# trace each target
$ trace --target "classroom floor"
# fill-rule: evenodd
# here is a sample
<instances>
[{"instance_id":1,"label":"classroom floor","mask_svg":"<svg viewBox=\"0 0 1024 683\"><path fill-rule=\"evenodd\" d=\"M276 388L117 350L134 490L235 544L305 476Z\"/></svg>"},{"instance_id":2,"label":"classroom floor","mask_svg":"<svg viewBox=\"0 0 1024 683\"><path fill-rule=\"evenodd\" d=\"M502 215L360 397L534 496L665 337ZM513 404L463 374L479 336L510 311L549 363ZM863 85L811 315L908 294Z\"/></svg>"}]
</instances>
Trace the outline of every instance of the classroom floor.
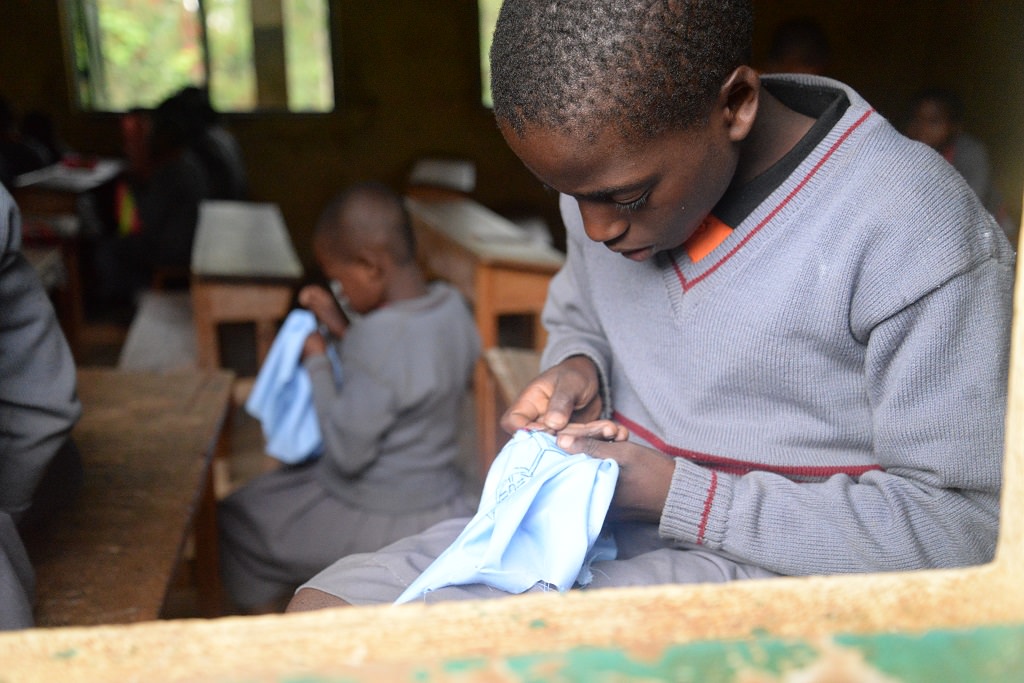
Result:
<instances>
[{"instance_id":1,"label":"classroom floor","mask_svg":"<svg viewBox=\"0 0 1024 683\"><path fill-rule=\"evenodd\" d=\"M263 439L259 423L240 407L235 408L231 416L231 451L226 482L221 481L222 494L240 486L273 465L274 461L263 452ZM121 345L127 332L127 327L119 328L106 323L100 334L88 335L81 351L78 362L80 366L92 366L113 367L117 365ZM163 618L200 618L197 598L190 575L191 566L187 561L167 596ZM469 391L465 402L460 433L462 464L466 472L467 481L480 482L476 458L476 433L473 394ZM243 349L236 354L235 365L251 365L251 359L246 359L247 351Z\"/></svg>"}]
</instances>

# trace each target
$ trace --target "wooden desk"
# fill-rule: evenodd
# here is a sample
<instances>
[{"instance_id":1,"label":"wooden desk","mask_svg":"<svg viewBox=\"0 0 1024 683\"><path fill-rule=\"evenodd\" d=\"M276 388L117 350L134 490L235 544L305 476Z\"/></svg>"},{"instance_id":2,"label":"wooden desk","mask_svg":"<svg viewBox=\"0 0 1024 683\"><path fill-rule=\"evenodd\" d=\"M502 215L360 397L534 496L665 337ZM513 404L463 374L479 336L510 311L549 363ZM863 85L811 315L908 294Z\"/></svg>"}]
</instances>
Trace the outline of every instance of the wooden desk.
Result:
<instances>
[{"instance_id":1,"label":"wooden desk","mask_svg":"<svg viewBox=\"0 0 1024 683\"><path fill-rule=\"evenodd\" d=\"M84 479L80 496L37 535L25 539L37 573L37 625L42 626L87 625L136 622L157 619L172 578L181 563L185 545L194 529L197 588L204 613L216 617L220 612L220 584L211 463L227 413L233 375L227 372L136 373L97 368L79 370L78 389L84 412L72 435L83 457Z\"/></svg>"},{"instance_id":2,"label":"wooden desk","mask_svg":"<svg viewBox=\"0 0 1024 683\"><path fill-rule=\"evenodd\" d=\"M79 260L80 222L78 216L72 213L56 214L29 213L22 210L22 220L23 250L27 256L30 250L36 250L36 257L43 250L58 249L63 277L62 285L55 290L58 319L73 354L77 357L81 349L85 323L82 280Z\"/></svg>"},{"instance_id":3,"label":"wooden desk","mask_svg":"<svg viewBox=\"0 0 1024 683\"><path fill-rule=\"evenodd\" d=\"M33 246L60 246L66 276L65 285L60 294L59 316L63 331L74 354L78 357L83 346L92 340L106 342L116 338L118 331L86 324L83 300L83 286L80 264L81 223L83 198L115 180L126 166L120 159L102 158L93 167L74 167L59 163L15 177L12 195L22 214L23 237L26 244Z\"/></svg>"},{"instance_id":4,"label":"wooden desk","mask_svg":"<svg viewBox=\"0 0 1024 683\"><path fill-rule=\"evenodd\" d=\"M295 289L303 274L303 268L295 252L279 208L275 204L229 201L204 201L201 206L193 252L191 290L199 365L202 369L220 367L221 353L217 327L223 322L253 322L256 327L257 360L262 363L276 335L278 324L289 312Z\"/></svg>"},{"instance_id":5,"label":"wooden desk","mask_svg":"<svg viewBox=\"0 0 1024 683\"><path fill-rule=\"evenodd\" d=\"M503 315L526 314L534 317L534 348L543 349L546 334L539 320L546 298L549 281L564 263L564 255L552 247L534 242L511 222L470 199L436 201L430 202L406 198L418 244L419 256L429 275L452 282L472 304L484 349L498 346L498 320Z\"/></svg>"},{"instance_id":6,"label":"wooden desk","mask_svg":"<svg viewBox=\"0 0 1024 683\"><path fill-rule=\"evenodd\" d=\"M117 159L99 159L93 167L73 167L60 163L54 164L38 170L22 174L15 178L13 196L22 212L46 215L65 215L77 213L79 196L94 190L115 179L124 170L124 162Z\"/></svg>"},{"instance_id":7,"label":"wooden desk","mask_svg":"<svg viewBox=\"0 0 1024 683\"><path fill-rule=\"evenodd\" d=\"M500 418L518 396L522 389L539 374L541 352L527 349L494 347L484 351L484 377L486 393L477 397L478 401L483 401L483 405L478 405L478 428L481 432L478 453L481 476L485 477L494 458L510 437L500 426Z\"/></svg>"}]
</instances>

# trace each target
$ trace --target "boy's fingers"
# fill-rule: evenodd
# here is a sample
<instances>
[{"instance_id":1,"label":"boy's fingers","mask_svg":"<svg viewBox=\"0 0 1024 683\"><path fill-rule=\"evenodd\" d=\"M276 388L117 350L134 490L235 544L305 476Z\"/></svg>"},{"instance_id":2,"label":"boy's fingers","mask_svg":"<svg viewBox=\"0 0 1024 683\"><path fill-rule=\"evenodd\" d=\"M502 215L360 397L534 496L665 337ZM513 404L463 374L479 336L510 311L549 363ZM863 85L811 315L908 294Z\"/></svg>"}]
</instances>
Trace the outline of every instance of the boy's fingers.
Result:
<instances>
[{"instance_id":1,"label":"boy's fingers","mask_svg":"<svg viewBox=\"0 0 1024 683\"><path fill-rule=\"evenodd\" d=\"M613 442L591 436L582 436L560 435L556 440L557 445L570 453L584 453L596 458L611 458L615 450L609 450L609 446L613 446Z\"/></svg>"},{"instance_id":2,"label":"boy's fingers","mask_svg":"<svg viewBox=\"0 0 1024 683\"><path fill-rule=\"evenodd\" d=\"M519 429L526 428L537 421L547 409L549 388L540 382L535 382L526 388L516 401L502 417L501 423L506 432L513 433Z\"/></svg>"},{"instance_id":3,"label":"boy's fingers","mask_svg":"<svg viewBox=\"0 0 1024 683\"><path fill-rule=\"evenodd\" d=\"M575 397L562 393L555 392L548 401L547 409L544 412L541 420L546 427L551 430L558 431L565 427L569 422L575 406Z\"/></svg>"}]
</instances>

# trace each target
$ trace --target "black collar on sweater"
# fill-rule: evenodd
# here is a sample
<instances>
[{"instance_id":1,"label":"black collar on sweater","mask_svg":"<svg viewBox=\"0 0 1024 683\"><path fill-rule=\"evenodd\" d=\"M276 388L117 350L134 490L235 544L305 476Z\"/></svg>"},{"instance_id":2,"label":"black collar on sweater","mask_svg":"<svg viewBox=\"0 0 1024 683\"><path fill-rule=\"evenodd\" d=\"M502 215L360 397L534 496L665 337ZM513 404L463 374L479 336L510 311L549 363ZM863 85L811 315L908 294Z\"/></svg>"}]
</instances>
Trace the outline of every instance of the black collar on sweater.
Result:
<instances>
[{"instance_id":1,"label":"black collar on sweater","mask_svg":"<svg viewBox=\"0 0 1024 683\"><path fill-rule=\"evenodd\" d=\"M841 89L782 80L767 79L762 81L762 86L787 106L801 114L815 118L816 122L790 151L765 171L741 187L729 189L716 206L712 213L729 226L738 226L759 205L786 180L838 122L851 104L846 93Z\"/></svg>"}]
</instances>

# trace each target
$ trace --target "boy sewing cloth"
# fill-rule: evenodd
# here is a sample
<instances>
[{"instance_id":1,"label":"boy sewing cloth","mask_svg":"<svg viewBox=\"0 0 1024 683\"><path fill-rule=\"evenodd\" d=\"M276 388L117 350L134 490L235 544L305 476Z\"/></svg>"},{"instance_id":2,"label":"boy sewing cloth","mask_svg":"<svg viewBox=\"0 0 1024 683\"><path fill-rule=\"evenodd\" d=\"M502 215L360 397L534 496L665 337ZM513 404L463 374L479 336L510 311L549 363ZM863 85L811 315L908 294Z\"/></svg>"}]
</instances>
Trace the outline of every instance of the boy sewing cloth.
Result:
<instances>
[{"instance_id":1,"label":"boy sewing cloth","mask_svg":"<svg viewBox=\"0 0 1024 683\"><path fill-rule=\"evenodd\" d=\"M752 22L750 3L505 0L491 51L495 116L508 145L541 181L559 193L568 237L567 263L551 284L543 319L549 334L540 376L527 387L503 418L506 429L545 429L567 450L617 460L620 474L607 521L618 546L618 559L594 563L591 588L970 565L991 560L997 537L1014 251L966 183L933 151L902 136L855 91L836 81L814 76L759 77L747 64ZM306 583L293 597L289 610L391 601L455 538L465 520L452 520L372 554L343 559ZM603 416L629 428L629 440L608 442L592 434L587 424ZM505 595L478 584L438 589L424 600Z\"/></svg>"},{"instance_id":2,"label":"boy sewing cloth","mask_svg":"<svg viewBox=\"0 0 1024 683\"><path fill-rule=\"evenodd\" d=\"M263 474L223 500L219 509L223 579L237 607L251 611L268 608L329 563L346 554L374 550L444 519L465 515L473 510L458 463L458 429L461 407L481 347L476 328L463 297L450 285L426 282L415 260L414 238L401 198L385 186L366 182L347 189L326 208L314 234L314 253L325 276L346 294L349 320L325 287L311 286L300 291L299 302L316 314L325 331L311 333L305 342L302 361L309 374L324 452L316 461ZM327 354L327 344L336 345L342 371L340 385Z\"/></svg>"}]
</instances>

